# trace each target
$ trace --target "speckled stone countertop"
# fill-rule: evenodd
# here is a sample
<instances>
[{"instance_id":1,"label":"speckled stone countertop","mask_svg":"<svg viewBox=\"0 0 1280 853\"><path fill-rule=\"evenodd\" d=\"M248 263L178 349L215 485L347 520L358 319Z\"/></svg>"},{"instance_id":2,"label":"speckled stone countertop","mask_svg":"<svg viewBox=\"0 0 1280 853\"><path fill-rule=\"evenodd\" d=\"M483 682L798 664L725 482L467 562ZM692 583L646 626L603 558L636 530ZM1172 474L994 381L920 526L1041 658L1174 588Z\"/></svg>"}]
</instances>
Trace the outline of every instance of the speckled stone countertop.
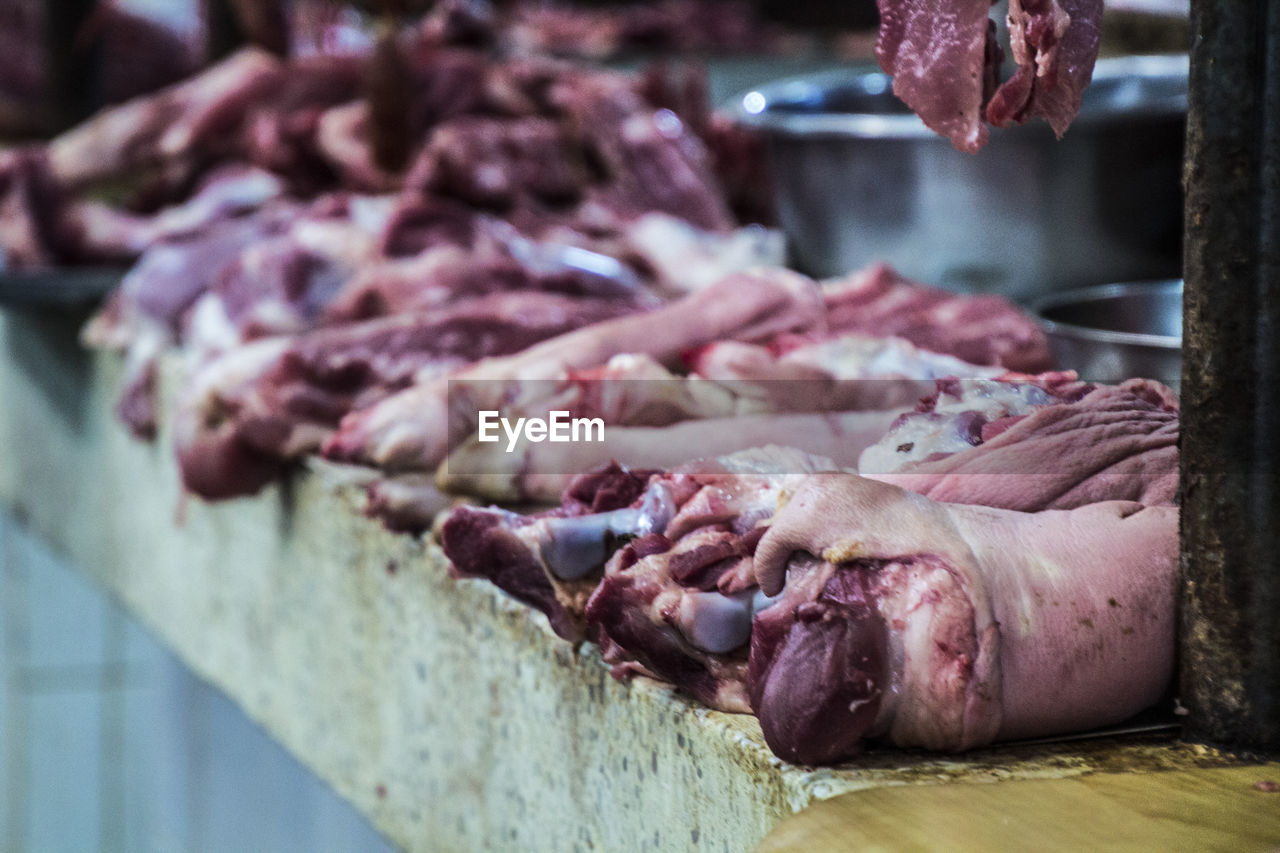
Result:
<instances>
[{"instance_id":1,"label":"speckled stone countertop","mask_svg":"<svg viewBox=\"0 0 1280 853\"><path fill-rule=\"evenodd\" d=\"M554 637L543 619L483 582L450 580L438 548L414 538L389 533L359 514L360 491L317 471L302 471L256 497L213 505L182 497L168 439L150 445L132 441L111 415L122 360L84 352L76 344L78 316L0 311L0 504L66 554L119 598L199 675L219 687L395 842L412 850L748 850L785 816L817 799L876 786L991 781L1222 764L1225 757L1160 736L990 749L955 757L878 750L843 768L809 769L784 764L766 750L754 719L709 711L652 682L617 683L591 644L575 648Z\"/></svg>"}]
</instances>

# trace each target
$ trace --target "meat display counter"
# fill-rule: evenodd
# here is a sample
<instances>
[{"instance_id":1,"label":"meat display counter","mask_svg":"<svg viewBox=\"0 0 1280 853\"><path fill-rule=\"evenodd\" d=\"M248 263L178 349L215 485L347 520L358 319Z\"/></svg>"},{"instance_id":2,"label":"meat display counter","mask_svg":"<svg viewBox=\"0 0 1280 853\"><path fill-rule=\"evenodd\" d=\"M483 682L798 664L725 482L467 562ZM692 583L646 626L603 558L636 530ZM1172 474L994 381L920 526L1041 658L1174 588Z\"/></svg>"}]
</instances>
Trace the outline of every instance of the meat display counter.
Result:
<instances>
[{"instance_id":1,"label":"meat display counter","mask_svg":"<svg viewBox=\"0 0 1280 853\"><path fill-rule=\"evenodd\" d=\"M882 750L835 768L806 768L783 763L767 750L754 717L713 712L645 679L618 684L591 643L574 648L555 637L544 618L481 581L450 580L439 548L423 540L391 533L359 513L359 489L326 469L303 470L254 497L216 505L182 498L165 422L155 444L136 443L111 413L125 366L118 356L87 353L76 342L83 316L6 308L0 320L0 435L10 453L0 472L0 500L4 509L81 566L151 628L194 672L217 686L396 843L411 849L749 849L785 817L818 800L873 787L1077 776L1088 773L1221 766L1231 759L1208 748L1177 743L1170 732L986 749L957 756ZM176 370L162 369L162 394Z\"/></svg>"}]
</instances>

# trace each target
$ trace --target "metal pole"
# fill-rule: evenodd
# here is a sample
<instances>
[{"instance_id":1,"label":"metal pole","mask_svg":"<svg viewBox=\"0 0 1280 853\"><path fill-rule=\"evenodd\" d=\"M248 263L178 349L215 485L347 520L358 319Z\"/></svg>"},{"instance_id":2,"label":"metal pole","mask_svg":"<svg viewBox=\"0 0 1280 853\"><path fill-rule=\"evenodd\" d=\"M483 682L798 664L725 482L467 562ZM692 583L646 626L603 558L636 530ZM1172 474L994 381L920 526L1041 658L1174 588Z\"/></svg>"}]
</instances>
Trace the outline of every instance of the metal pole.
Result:
<instances>
[{"instance_id":1,"label":"metal pole","mask_svg":"<svg viewBox=\"0 0 1280 853\"><path fill-rule=\"evenodd\" d=\"M1191 73L1185 174L1186 212L1182 442L1181 698L1188 710L1184 736L1237 750L1280 752L1280 449L1280 110L1280 4L1223 0L1191 0Z\"/></svg>"}]
</instances>

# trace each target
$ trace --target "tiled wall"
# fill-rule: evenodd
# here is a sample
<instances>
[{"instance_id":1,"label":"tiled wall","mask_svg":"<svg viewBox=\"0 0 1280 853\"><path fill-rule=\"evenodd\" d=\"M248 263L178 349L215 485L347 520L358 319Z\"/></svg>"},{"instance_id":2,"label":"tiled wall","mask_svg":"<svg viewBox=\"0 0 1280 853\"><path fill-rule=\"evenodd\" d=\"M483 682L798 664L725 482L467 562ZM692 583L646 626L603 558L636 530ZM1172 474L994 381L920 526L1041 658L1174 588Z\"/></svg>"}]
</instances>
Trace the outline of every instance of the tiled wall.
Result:
<instances>
[{"instance_id":1,"label":"tiled wall","mask_svg":"<svg viewBox=\"0 0 1280 853\"><path fill-rule=\"evenodd\" d=\"M104 593L0 513L0 851L384 851L392 848L350 807L288 755L220 693L194 677Z\"/></svg>"}]
</instances>

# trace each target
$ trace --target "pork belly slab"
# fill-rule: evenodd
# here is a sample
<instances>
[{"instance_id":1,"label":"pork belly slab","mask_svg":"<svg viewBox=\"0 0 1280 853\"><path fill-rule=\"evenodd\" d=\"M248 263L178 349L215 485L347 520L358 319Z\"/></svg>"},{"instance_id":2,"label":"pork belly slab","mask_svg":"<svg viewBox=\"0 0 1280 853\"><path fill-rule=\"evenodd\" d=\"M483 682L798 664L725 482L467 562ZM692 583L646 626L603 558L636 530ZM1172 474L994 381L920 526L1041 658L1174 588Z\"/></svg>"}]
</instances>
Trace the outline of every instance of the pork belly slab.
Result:
<instances>
[{"instance_id":1,"label":"pork belly slab","mask_svg":"<svg viewBox=\"0 0 1280 853\"><path fill-rule=\"evenodd\" d=\"M499 444L482 444L473 439L454 449L439 468L435 481L446 491L479 499L513 503L554 503L579 472L616 462L633 468L672 469L691 459L714 458L749 448L773 445L796 446L828 459L839 468L854 468L861 451L880 438L897 416L897 411L872 411L792 412L699 418L658 426L609 425L600 441L573 443L534 443L521 439L510 452Z\"/></svg>"},{"instance_id":2,"label":"pork belly slab","mask_svg":"<svg viewBox=\"0 0 1280 853\"><path fill-rule=\"evenodd\" d=\"M782 333L761 343L754 355L738 346L727 360L718 343L689 352L685 359L693 371L716 378L735 374L732 363L750 359L749 370L757 370L771 360L810 364L842 378L857 378L832 367L849 348L865 338L900 339L919 349L897 348L883 357L899 364L899 374L912 378L954 375L968 378L977 376L973 366L993 366L1030 374L1048 370L1052 361L1046 337L1036 322L1007 300L994 296L956 294L906 278L885 264L873 264L864 269L820 283L824 309L822 321L798 332ZM962 365L938 356L961 360Z\"/></svg>"}]
</instances>

